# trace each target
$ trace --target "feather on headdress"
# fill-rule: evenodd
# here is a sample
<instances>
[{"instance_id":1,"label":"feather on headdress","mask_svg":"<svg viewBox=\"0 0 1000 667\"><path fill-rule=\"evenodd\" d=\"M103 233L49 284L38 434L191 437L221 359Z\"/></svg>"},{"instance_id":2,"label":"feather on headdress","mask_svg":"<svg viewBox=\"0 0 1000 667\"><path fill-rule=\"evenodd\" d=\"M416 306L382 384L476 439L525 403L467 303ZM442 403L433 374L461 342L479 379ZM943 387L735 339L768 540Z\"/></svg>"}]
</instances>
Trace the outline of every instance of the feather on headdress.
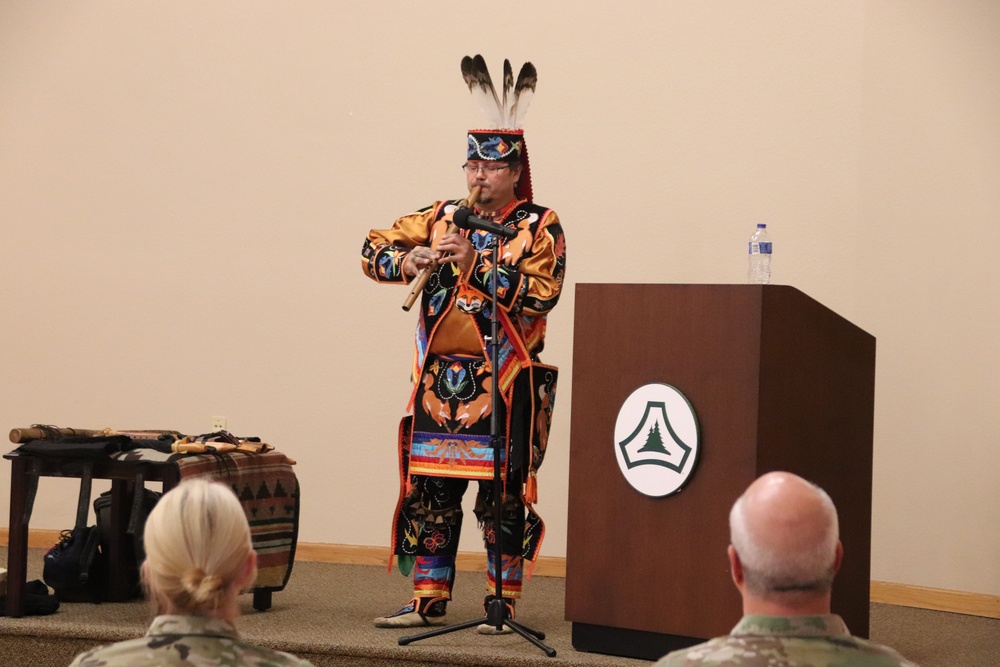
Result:
<instances>
[{"instance_id":1,"label":"feather on headdress","mask_svg":"<svg viewBox=\"0 0 1000 667\"><path fill-rule=\"evenodd\" d=\"M520 129L537 84L537 73L535 67L529 62L524 63L515 82L509 60L505 59L502 93L502 98L498 96L484 58L480 55L464 57L461 63L462 75L480 109L484 112L488 127L495 129Z\"/></svg>"},{"instance_id":2,"label":"feather on headdress","mask_svg":"<svg viewBox=\"0 0 1000 667\"><path fill-rule=\"evenodd\" d=\"M522 171L519 181L515 187L515 196L533 202L532 185L527 150L521 126L535 90L538 74L530 62L524 63L515 82L509 60L504 60L501 95L498 95L483 56L464 57L461 63L462 75L475 101L485 115L486 129L472 130L468 133L468 160L501 161L520 164Z\"/></svg>"}]
</instances>

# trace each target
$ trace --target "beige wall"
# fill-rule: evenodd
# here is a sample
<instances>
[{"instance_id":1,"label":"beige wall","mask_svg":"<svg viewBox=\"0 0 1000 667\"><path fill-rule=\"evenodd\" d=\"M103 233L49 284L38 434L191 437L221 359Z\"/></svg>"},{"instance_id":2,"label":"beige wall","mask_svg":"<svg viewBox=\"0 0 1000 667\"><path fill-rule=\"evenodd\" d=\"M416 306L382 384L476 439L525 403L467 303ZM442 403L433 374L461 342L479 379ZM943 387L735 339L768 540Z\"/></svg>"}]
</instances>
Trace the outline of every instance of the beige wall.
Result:
<instances>
[{"instance_id":1,"label":"beige wall","mask_svg":"<svg viewBox=\"0 0 1000 667\"><path fill-rule=\"evenodd\" d=\"M991 262L1000 241L1000 4L988 1L508 3L515 20L473 19L470 3L198 2L47 2L6 0L0 6L0 420L3 429L36 423L209 431L211 415L225 415L233 432L263 437L296 458L303 491L302 541L360 545L385 545L396 492L394 433L406 396L413 315L401 312L404 290L378 286L361 276L358 256L364 233L436 198L462 195L463 131L481 122L457 69L462 55L482 52L496 71L504 57L535 62L541 78L526 124L537 200L558 210L569 234L569 284L552 318L546 358L564 371L550 454L542 473L540 510L549 523L544 555L565 556L573 293L575 282L743 282L746 238L757 221L770 223L776 247L774 282L796 286L878 337L872 576L878 580L990 594L999 594L1000 390L996 349L1000 276ZM43 480L33 526L56 529L72 523L76 485L67 481ZM0 515L7 516L7 475L0 477ZM471 524L464 548L477 549Z\"/></svg>"}]
</instances>

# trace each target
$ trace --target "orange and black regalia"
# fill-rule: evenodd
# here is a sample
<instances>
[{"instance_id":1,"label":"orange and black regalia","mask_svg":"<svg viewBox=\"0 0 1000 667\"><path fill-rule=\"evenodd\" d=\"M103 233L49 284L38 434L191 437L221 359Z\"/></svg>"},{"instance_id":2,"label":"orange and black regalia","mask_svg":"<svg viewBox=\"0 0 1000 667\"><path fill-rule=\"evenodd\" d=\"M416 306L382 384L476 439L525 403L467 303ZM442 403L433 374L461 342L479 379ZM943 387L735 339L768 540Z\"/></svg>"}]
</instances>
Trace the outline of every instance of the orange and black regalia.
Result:
<instances>
[{"instance_id":1,"label":"orange and black regalia","mask_svg":"<svg viewBox=\"0 0 1000 667\"><path fill-rule=\"evenodd\" d=\"M565 273L565 239L556 212L517 197L507 207L488 217L518 233L499 247L497 297L500 328L497 370L491 367L489 346L493 253L488 232L463 230L477 252L473 266L464 274L454 263L438 264L424 287L416 330L412 393L408 413L400 427L401 494L393 524L393 545L402 573L414 572L415 597L422 603L450 599L462 520L461 498L471 479L479 481L475 512L483 531L489 559L487 586L493 592L496 569L490 544L494 538L492 507L493 450L490 439L493 391L499 392L504 498L502 508L503 590L506 598L520 597L523 561L536 559L545 527L531 505L536 500L535 475L544 458L555 395L557 369L540 363L548 314L559 299ZM412 247L433 246L445 232L457 206L457 201L442 201L397 220L389 230L371 230L363 246L362 268L377 283L407 283L400 266Z\"/></svg>"}]
</instances>

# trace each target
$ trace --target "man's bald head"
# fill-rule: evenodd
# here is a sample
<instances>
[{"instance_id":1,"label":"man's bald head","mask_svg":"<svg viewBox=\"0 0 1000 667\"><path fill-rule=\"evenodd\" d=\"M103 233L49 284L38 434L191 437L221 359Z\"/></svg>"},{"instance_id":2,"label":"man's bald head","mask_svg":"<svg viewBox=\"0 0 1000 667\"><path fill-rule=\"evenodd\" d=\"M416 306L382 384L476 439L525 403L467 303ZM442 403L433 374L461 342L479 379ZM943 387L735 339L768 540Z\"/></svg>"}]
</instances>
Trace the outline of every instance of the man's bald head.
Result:
<instances>
[{"instance_id":1,"label":"man's bald head","mask_svg":"<svg viewBox=\"0 0 1000 667\"><path fill-rule=\"evenodd\" d=\"M836 509L828 495L820 488L793 474L785 472L771 472L755 480L735 503L730 514L731 543L742 566L744 582L749 591L758 596L769 596L798 592L828 593L840 561L839 528Z\"/></svg>"}]
</instances>

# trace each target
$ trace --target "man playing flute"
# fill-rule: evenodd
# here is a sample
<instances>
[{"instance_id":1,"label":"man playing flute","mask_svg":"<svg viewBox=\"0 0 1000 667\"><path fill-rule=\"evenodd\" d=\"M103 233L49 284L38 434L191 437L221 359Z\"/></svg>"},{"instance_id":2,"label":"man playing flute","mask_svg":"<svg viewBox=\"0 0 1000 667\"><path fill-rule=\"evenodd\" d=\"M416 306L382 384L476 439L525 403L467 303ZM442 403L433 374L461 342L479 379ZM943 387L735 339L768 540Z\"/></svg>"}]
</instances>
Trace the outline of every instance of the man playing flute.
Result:
<instances>
[{"instance_id":1,"label":"man playing flute","mask_svg":"<svg viewBox=\"0 0 1000 667\"><path fill-rule=\"evenodd\" d=\"M474 216L511 230L512 238L501 240L495 257L489 231L448 228L461 202L442 200L396 220L390 229L370 231L363 245L362 269L378 283L408 284L426 278L420 297L409 410L400 427L401 491L393 522L392 545L401 573L413 576L413 599L396 612L374 620L377 627L415 627L444 625L455 576L455 562L463 518L462 499L471 479L479 482L474 509L488 552L486 607L494 600L496 572L502 572L501 589L510 618L521 592L525 561L536 560L544 527L534 508L536 473L544 456L555 393L557 368L540 363L548 314L560 297L565 271L565 241L557 213L534 202L528 157L520 121L535 86L535 69L526 62L515 88L509 63L505 61L503 102L496 96L482 57L463 59L462 70L472 93L497 102L487 129L468 131L465 171ZM494 391L498 393L501 467L503 476L501 526L493 525L494 452L490 442ZM498 369L491 365L491 311L494 286L498 305ZM495 563L491 546L501 529L502 564ZM488 634L510 631L483 624L478 631ZM498 261L496 286L492 284L492 264Z\"/></svg>"}]
</instances>

